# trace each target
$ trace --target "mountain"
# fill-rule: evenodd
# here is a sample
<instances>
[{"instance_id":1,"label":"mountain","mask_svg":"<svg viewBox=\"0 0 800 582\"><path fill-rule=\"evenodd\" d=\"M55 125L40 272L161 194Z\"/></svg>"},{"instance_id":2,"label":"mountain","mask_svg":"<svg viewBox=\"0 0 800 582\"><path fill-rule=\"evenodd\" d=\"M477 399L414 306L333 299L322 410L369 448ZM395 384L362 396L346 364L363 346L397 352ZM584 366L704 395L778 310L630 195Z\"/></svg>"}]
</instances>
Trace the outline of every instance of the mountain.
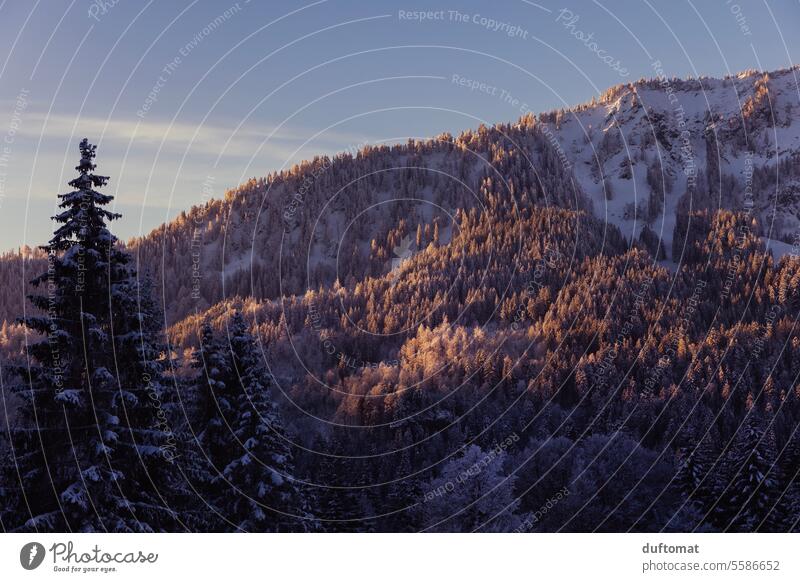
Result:
<instances>
[{"instance_id":1,"label":"mountain","mask_svg":"<svg viewBox=\"0 0 800 582\"><path fill-rule=\"evenodd\" d=\"M614 87L601 96L599 102L568 111L540 116L557 140L560 150L573 166L575 178L590 197L596 214L619 226L628 239L639 234L644 223L650 224L670 248L677 216L690 210L724 208L753 212L771 238L790 242L800 222L799 173L800 137L798 67L769 73L749 71L725 79L671 80L663 78Z\"/></svg>"},{"instance_id":2,"label":"mountain","mask_svg":"<svg viewBox=\"0 0 800 582\"><path fill-rule=\"evenodd\" d=\"M331 531L694 531L789 531L800 514L800 333L800 262L793 251L800 128L796 121L795 69L767 74L751 72L724 79L641 81L611 89L590 104L473 131L312 160L286 172L251 181L127 245L142 271L150 271L165 309L171 350L170 420L182 444L217 418L218 405L198 403L217 374L239 372L223 355L248 322L261 357L265 379L290 432L295 473L309 489L311 511ZM22 274L46 270L46 257L25 248L0 262L14 298L22 294ZM2 328L5 358L22 354L19 329ZM220 337L198 351L198 335L213 336ZM7 314L19 314L23 305L4 302Z\"/></svg>"},{"instance_id":3,"label":"mountain","mask_svg":"<svg viewBox=\"0 0 800 582\"><path fill-rule=\"evenodd\" d=\"M224 198L197 206L147 235L128 242L141 265L160 285L169 322L203 310L224 298L238 295L266 299L332 284L336 280L375 275L390 269L399 242L397 228L406 233L439 227L441 236L447 237L456 211L482 205L481 188L490 188L524 206L529 204L587 210L619 229L629 241L640 236L645 225L662 241L666 257L679 263L680 249L671 248L678 217L690 210L724 208L752 212L776 253L786 252L800 220L800 93L797 88L798 67L769 73L749 71L723 79L656 79L615 86L587 104L476 130L393 146L367 147L357 153L315 159L230 189ZM12 320L22 309L21 254L14 252L0 257L3 299L0 320ZM43 258L25 251L37 264L29 273L41 269Z\"/></svg>"}]
</instances>

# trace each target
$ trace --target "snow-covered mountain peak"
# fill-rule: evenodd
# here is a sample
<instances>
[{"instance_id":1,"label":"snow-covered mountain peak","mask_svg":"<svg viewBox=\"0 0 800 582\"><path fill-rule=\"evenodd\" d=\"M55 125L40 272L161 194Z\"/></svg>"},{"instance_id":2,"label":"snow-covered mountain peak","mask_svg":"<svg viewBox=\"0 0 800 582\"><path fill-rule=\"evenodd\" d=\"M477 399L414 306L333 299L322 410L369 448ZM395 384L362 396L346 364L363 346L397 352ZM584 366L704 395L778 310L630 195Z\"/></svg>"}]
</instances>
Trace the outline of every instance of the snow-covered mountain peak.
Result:
<instances>
[{"instance_id":1,"label":"snow-covered mountain peak","mask_svg":"<svg viewBox=\"0 0 800 582\"><path fill-rule=\"evenodd\" d=\"M691 209L722 207L741 210L752 209L769 238L788 240L800 224L800 200L796 196L800 182L796 162L800 146L800 92L797 67L767 73L751 70L721 79L649 79L613 87L591 103L568 110L541 115L540 120L547 124L572 162L576 178L592 202L596 213L619 227L627 237L636 237L648 222L669 248L677 213Z\"/></svg>"}]
</instances>

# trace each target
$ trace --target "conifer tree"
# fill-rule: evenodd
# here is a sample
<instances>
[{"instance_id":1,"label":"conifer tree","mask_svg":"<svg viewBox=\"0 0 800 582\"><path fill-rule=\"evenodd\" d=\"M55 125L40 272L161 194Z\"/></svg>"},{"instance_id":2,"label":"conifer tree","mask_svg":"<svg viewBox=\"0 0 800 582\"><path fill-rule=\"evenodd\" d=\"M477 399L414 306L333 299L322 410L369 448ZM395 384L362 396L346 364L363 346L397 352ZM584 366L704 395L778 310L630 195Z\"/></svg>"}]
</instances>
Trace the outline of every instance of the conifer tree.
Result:
<instances>
[{"instance_id":1,"label":"conifer tree","mask_svg":"<svg viewBox=\"0 0 800 582\"><path fill-rule=\"evenodd\" d=\"M293 475L292 451L275 402L271 400L263 380L265 372L259 362L259 353L255 340L248 330L247 322L239 311L232 318L229 331L231 366L238 378L239 388L234 404L233 435L236 439L233 448L238 454L224 469L224 478L235 488L226 504L226 515L244 531L284 531L288 529L310 529L313 524L305 500L304 493Z\"/></svg>"},{"instance_id":2,"label":"conifer tree","mask_svg":"<svg viewBox=\"0 0 800 582\"><path fill-rule=\"evenodd\" d=\"M737 531L754 531L773 509L778 502L780 495L779 485L780 481L778 466L775 462L776 450L774 435L771 428L764 430L758 413L752 408L739 431L728 453L725 465L727 489L721 496L716 507L716 520L722 528Z\"/></svg>"},{"instance_id":3,"label":"conifer tree","mask_svg":"<svg viewBox=\"0 0 800 582\"><path fill-rule=\"evenodd\" d=\"M228 451L231 440L231 423L233 411L233 387L227 382L232 374L224 346L214 336L213 328L206 322L201 329L200 347L193 354L191 367L197 370L194 383L195 393L193 397L192 419L202 452L208 463L209 480L219 475L228 462Z\"/></svg>"},{"instance_id":4,"label":"conifer tree","mask_svg":"<svg viewBox=\"0 0 800 582\"><path fill-rule=\"evenodd\" d=\"M385 501L386 509L392 512L386 519L388 527L385 531L396 532L410 532L418 530L416 519L417 515L416 507L420 500L419 482L417 478L410 476L412 472L410 450L406 448L399 453L399 458L389 477L392 481L386 488ZM387 456L387 459L393 460L398 454Z\"/></svg>"},{"instance_id":5,"label":"conifer tree","mask_svg":"<svg viewBox=\"0 0 800 582\"><path fill-rule=\"evenodd\" d=\"M30 365L17 371L23 382L14 389L24 401L10 439L12 460L5 468L5 479L20 484L4 501L11 529L45 531L150 531L170 527L174 516L164 495L169 489L163 469L166 432L160 429L150 400L161 392L160 348L147 306L134 305L131 299L140 296L129 258L105 224L121 217L103 208L114 199L94 189L106 185L108 178L94 173L95 148L85 138L80 144L79 176L68 183L76 190L59 196L61 212L52 218L60 225L44 249L48 256L48 270L31 282L46 293L29 297L40 313L22 320L29 330L44 337L28 349Z\"/></svg>"},{"instance_id":6,"label":"conifer tree","mask_svg":"<svg viewBox=\"0 0 800 582\"><path fill-rule=\"evenodd\" d=\"M220 488L218 482L230 458L229 448L233 439L230 426L233 409L230 391L226 383L229 369L222 344L215 338L213 328L206 322L201 325L199 332L199 344L192 354L188 367L195 372L180 383L182 394L180 401L185 419L180 428L178 465L188 481L182 505L193 510L191 529L209 532L228 531L234 525L226 517L217 502Z\"/></svg>"},{"instance_id":7,"label":"conifer tree","mask_svg":"<svg viewBox=\"0 0 800 582\"><path fill-rule=\"evenodd\" d=\"M205 428L200 439L212 466L210 483L211 501L226 522L236 530L263 532L314 529L314 521L309 511L303 489L293 475L293 460L288 438L275 403L269 396L255 338L250 334L246 321L239 311L230 318L227 341L215 339L209 325L203 326L200 353L196 354L193 365L198 369L201 365L199 384L205 388Z\"/></svg>"},{"instance_id":8,"label":"conifer tree","mask_svg":"<svg viewBox=\"0 0 800 582\"><path fill-rule=\"evenodd\" d=\"M710 434L706 434L706 425L702 422L694 425L690 432L696 445L682 447L680 461L676 481L686 499L697 505L700 514L705 515L711 508L716 500L719 486L716 473L718 455L714 448Z\"/></svg>"},{"instance_id":9,"label":"conifer tree","mask_svg":"<svg viewBox=\"0 0 800 582\"><path fill-rule=\"evenodd\" d=\"M358 491L350 480L353 476L353 459L349 458L336 428L328 441L330 454L323 456L319 464L315 479L320 486L317 493L317 513L323 521L321 525L325 531L334 532L352 532L359 531L362 524L361 520L364 516L358 496ZM320 445L317 450L323 449Z\"/></svg>"},{"instance_id":10,"label":"conifer tree","mask_svg":"<svg viewBox=\"0 0 800 582\"><path fill-rule=\"evenodd\" d=\"M423 518L424 526L431 531L453 531L465 533L476 531L487 532L510 532L520 525L520 519L516 514L519 504L513 493L516 477L506 477L502 469L505 453L485 452L475 445L471 445L465 449L463 456L451 459L443 467L441 475L432 479L422 486L423 502L418 506Z\"/></svg>"},{"instance_id":11,"label":"conifer tree","mask_svg":"<svg viewBox=\"0 0 800 582\"><path fill-rule=\"evenodd\" d=\"M777 532L791 532L800 530L800 480L798 476L800 472L800 431L794 429L778 461L780 468L779 475L783 478L780 487L780 499L777 504L769 513L760 529Z\"/></svg>"}]
</instances>

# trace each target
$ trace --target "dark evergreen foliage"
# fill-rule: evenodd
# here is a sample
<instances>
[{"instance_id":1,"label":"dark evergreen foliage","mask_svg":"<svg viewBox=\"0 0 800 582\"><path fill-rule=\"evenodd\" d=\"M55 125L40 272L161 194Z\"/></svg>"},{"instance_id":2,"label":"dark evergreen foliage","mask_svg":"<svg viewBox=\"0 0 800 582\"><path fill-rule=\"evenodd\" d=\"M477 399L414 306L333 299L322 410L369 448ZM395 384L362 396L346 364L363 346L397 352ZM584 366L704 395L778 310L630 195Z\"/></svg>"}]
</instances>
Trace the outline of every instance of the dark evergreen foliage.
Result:
<instances>
[{"instance_id":1,"label":"dark evergreen foliage","mask_svg":"<svg viewBox=\"0 0 800 582\"><path fill-rule=\"evenodd\" d=\"M162 348L158 338L161 332L147 294L139 285L126 253L120 249L105 223L120 216L103 208L114 199L95 190L108 182L106 177L94 174L95 148L84 139L80 145L79 176L69 183L76 190L59 196L61 212L53 218L60 225L44 250L48 256L48 269L32 283L47 293L29 297L42 314L24 319L27 329L43 338L31 345L28 354L32 364L17 370L21 383L12 389L23 398L16 423L9 428L11 461L4 464L4 482L15 484L6 488L4 526L12 530L61 531L154 531L177 528L175 514L162 494L167 490L165 432L159 425L152 402L162 397Z\"/></svg>"}]
</instances>

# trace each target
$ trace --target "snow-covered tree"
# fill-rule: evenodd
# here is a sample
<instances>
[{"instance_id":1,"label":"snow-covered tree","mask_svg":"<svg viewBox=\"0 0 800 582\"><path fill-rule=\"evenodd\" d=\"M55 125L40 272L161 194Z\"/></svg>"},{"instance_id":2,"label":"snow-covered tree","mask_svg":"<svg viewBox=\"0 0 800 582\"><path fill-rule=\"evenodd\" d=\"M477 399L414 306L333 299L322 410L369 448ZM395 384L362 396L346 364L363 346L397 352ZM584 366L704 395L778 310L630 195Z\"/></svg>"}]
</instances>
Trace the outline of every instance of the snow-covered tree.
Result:
<instances>
[{"instance_id":1,"label":"snow-covered tree","mask_svg":"<svg viewBox=\"0 0 800 582\"><path fill-rule=\"evenodd\" d=\"M232 440L230 423L233 418L235 387L228 383L234 372L231 368L224 344L215 338L211 324L205 323L201 328L200 345L193 355L191 365L197 372L192 385L194 392L191 396L192 404L192 424L197 435L202 452L208 461L209 480L220 474L227 464L230 444Z\"/></svg>"},{"instance_id":2,"label":"snow-covered tree","mask_svg":"<svg viewBox=\"0 0 800 582\"><path fill-rule=\"evenodd\" d=\"M44 249L48 255L48 270L32 282L46 293L29 297L40 314L23 319L28 329L44 338L29 348L30 366L17 370L23 382L14 389L24 400L10 439L12 460L5 468L6 479L19 485L5 501L10 529L46 531L149 531L175 527L166 494L170 489L164 470L167 433L160 426L152 403L162 391L159 343L149 304L145 305L128 255L120 248L105 224L121 216L104 209L114 198L94 190L106 184L108 178L94 174L95 147L85 139L80 144L79 176L69 183L75 190L59 196L61 212L53 218L60 225Z\"/></svg>"},{"instance_id":3,"label":"snow-covered tree","mask_svg":"<svg viewBox=\"0 0 800 582\"><path fill-rule=\"evenodd\" d=\"M777 504L781 493L779 469L775 461L776 457L775 437L771 427L765 429L759 415L755 410L751 410L738 432L725 460L724 466L726 489L719 498L714 517L721 527L738 531L754 531L768 515Z\"/></svg>"},{"instance_id":4,"label":"snow-covered tree","mask_svg":"<svg viewBox=\"0 0 800 582\"><path fill-rule=\"evenodd\" d=\"M422 486L423 497L420 508L423 518L423 527L432 531L483 532L510 532L519 526L521 520L515 513L519 503L514 496L514 477L507 477L503 469L505 451L492 449L485 452L476 445L469 445L462 455L447 462L439 475Z\"/></svg>"},{"instance_id":5,"label":"snow-covered tree","mask_svg":"<svg viewBox=\"0 0 800 582\"><path fill-rule=\"evenodd\" d=\"M238 530L262 532L313 529L314 521L308 510L305 493L293 474L293 461L290 442L274 401L270 398L256 340L249 332L247 323L240 312L235 312L229 323L227 339L215 341L207 326L203 330L204 354L208 357L205 368L200 372L216 405L216 414L209 415L203 438L215 471L212 481L214 504L225 520Z\"/></svg>"},{"instance_id":6,"label":"snow-covered tree","mask_svg":"<svg viewBox=\"0 0 800 582\"><path fill-rule=\"evenodd\" d=\"M386 526L386 531L395 532L409 532L418 530L416 519L416 506L419 501L419 483L416 477L410 476L412 469L409 449L405 448L398 454L386 457L397 465L389 473L394 479L386 486L385 501L385 511L393 512L385 518ZM399 459L395 459L399 455Z\"/></svg>"},{"instance_id":7,"label":"snow-covered tree","mask_svg":"<svg viewBox=\"0 0 800 582\"><path fill-rule=\"evenodd\" d=\"M718 492L717 471L718 452L714 448L711 435L705 435L705 427L702 425L693 429L692 434L696 439L694 446L681 447L676 483L689 501L697 506L700 513L704 514L713 506Z\"/></svg>"},{"instance_id":8,"label":"snow-covered tree","mask_svg":"<svg viewBox=\"0 0 800 582\"><path fill-rule=\"evenodd\" d=\"M316 513L322 521L321 526L326 532L355 532L361 529L365 515L359 499L360 491L353 487L353 472L354 460L348 457L337 430L334 429L329 440L328 453L319 460L315 481L320 485L316 490ZM324 450L324 444L318 440L314 450Z\"/></svg>"}]
</instances>

